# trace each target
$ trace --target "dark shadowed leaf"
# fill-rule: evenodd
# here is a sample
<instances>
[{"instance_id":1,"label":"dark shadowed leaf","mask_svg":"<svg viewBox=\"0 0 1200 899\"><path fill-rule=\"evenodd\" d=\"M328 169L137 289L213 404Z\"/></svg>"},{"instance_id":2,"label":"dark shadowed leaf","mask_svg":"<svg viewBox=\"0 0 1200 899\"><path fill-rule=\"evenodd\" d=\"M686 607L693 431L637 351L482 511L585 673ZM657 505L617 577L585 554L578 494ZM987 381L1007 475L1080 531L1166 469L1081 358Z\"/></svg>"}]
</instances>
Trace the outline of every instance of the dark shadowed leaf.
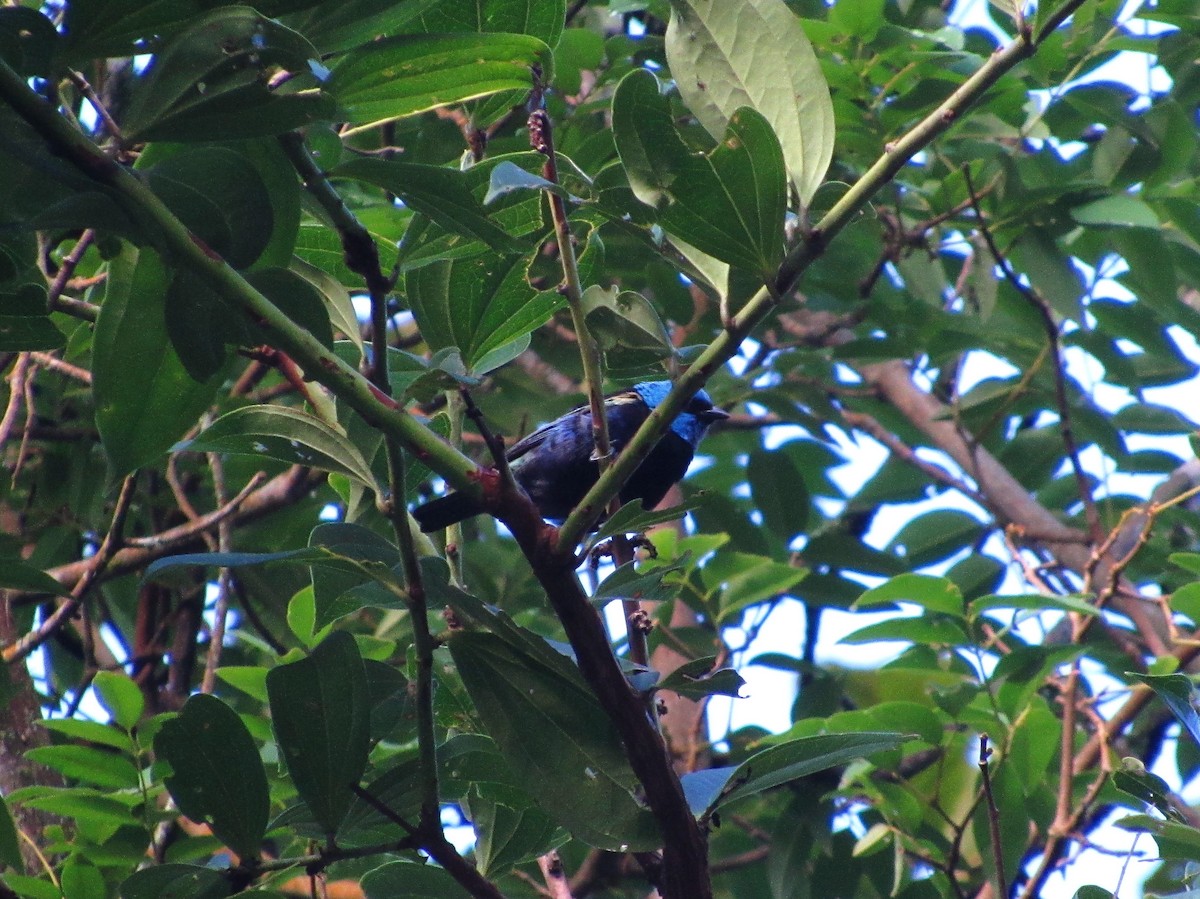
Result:
<instances>
[{"instance_id":1,"label":"dark shadowed leaf","mask_svg":"<svg viewBox=\"0 0 1200 899\"><path fill-rule=\"evenodd\" d=\"M20 869L25 865L19 849L17 833L13 819L4 799L0 796L0 862L13 868Z\"/></svg>"},{"instance_id":2,"label":"dark shadowed leaf","mask_svg":"<svg viewBox=\"0 0 1200 899\"><path fill-rule=\"evenodd\" d=\"M96 325L93 353L93 371L96 400L96 424L113 476L122 476L158 458L195 423L221 385L219 375L199 384L190 377L167 338L163 309L170 273L155 252L126 246L110 264L104 299Z\"/></svg>"},{"instance_id":3,"label":"dark shadowed leaf","mask_svg":"<svg viewBox=\"0 0 1200 899\"><path fill-rule=\"evenodd\" d=\"M407 861L394 861L369 871L362 879L361 886L368 899L458 899L467 899L471 894L458 884L448 872L432 863L426 864Z\"/></svg>"},{"instance_id":4,"label":"dark shadowed leaf","mask_svg":"<svg viewBox=\"0 0 1200 899\"><path fill-rule=\"evenodd\" d=\"M188 27L156 55L143 85L134 93L126 123L126 133L139 139L202 140L245 138L279 133L334 114L333 101L316 91L305 94L276 94L267 87L266 70L276 66L293 71L308 72L308 60L317 58L317 51L299 34L245 5L216 9L190 20Z\"/></svg>"},{"instance_id":5,"label":"dark shadowed leaf","mask_svg":"<svg viewBox=\"0 0 1200 899\"><path fill-rule=\"evenodd\" d=\"M315 648L308 658L273 669L266 677L273 726L287 769L302 799L325 833L334 834L354 798L352 787L358 783L366 766L370 723L369 695L363 662L353 637L347 632L337 630Z\"/></svg>"},{"instance_id":6,"label":"dark shadowed leaf","mask_svg":"<svg viewBox=\"0 0 1200 899\"><path fill-rule=\"evenodd\" d=\"M57 595L69 595L69 590L52 577L40 569L20 559L4 558L0 560L0 587L9 589Z\"/></svg>"},{"instance_id":7,"label":"dark shadowed leaf","mask_svg":"<svg viewBox=\"0 0 1200 899\"><path fill-rule=\"evenodd\" d=\"M490 735L496 740L523 788L560 824L589 845L616 850L657 847L661 840L647 810L641 807L632 794L636 783L611 722L570 664L532 654L492 633L463 632L453 635L449 645L460 674Z\"/></svg>"},{"instance_id":8,"label":"dark shadowed leaf","mask_svg":"<svg viewBox=\"0 0 1200 899\"><path fill-rule=\"evenodd\" d=\"M233 893L235 888L218 870L188 864L167 864L148 867L133 874L121 883L119 892L122 899L223 899Z\"/></svg>"},{"instance_id":9,"label":"dark shadowed leaf","mask_svg":"<svg viewBox=\"0 0 1200 899\"><path fill-rule=\"evenodd\" d=\"M172 766L173 774L165 778L166 785L181 811L195 822L209 824L214 834L238 854L247 858L257 858L268 820L269 804L267 779L255 743L237 713L222 701L208 694L196 694L189 698L179 715L163 724L154 741L156 752Z\"/></svg>"},{"instance_id":10,"label":"dark shadowed leaf","mask_svg":"<svg viewBox=\"0 0 1200 899\"><path fill-rule=\"evenodd\" d=\"M713 671L713 667L717 662L716 657L706 657L688 662L669 674L655 685L655 690L669 690L687 698L698 699L711 695L723 695L740 698L740 689L747 683L733 668L723 668Z\"/></svg>"}]
</instances>

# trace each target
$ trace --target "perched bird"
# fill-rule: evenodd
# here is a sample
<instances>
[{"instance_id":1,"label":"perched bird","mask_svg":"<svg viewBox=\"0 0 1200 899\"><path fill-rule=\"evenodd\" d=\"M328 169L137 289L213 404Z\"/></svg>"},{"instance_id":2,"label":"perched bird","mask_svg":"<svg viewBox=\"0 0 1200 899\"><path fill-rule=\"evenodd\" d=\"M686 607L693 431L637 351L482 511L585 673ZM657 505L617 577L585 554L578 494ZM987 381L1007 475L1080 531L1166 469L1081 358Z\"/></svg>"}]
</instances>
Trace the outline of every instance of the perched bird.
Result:
<instances>
[{"instance_id":1,"label":"perched bird","mask_svg":"<svg viewBox=\"0 0 1200 899\"><path fill-rule=\"evenodd\" d=\"M530 497L545 519L562 522L598 479L598 464L592 457L594 448L590 408L584 405L547 424L513 445L506 453L515 480ZM683 477L708 426L729 416L716 407L703 389L692 398L619 493L622 503L640 499L646 508L653 508L661 501L670 487ZM605 406L610 441L614 452L620 452L652 411L667 395L671 387L670 381L641 382L629 390L606 397ZM451 493L417 507L413 513L423 532L435 531L483 512L482 505L463 493Z\"/></svg>"}]
</instances>

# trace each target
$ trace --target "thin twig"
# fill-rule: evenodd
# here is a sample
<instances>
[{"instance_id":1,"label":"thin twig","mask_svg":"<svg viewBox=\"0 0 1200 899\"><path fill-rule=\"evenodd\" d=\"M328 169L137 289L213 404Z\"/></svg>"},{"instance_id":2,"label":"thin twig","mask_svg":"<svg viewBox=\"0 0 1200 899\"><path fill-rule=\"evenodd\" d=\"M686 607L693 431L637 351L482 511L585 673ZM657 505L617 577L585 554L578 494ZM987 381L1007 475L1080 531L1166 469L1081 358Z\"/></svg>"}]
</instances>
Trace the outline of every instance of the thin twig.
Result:
<instances>
[{"instance_id":1,"label":"thin twig","mask_svg":"<svg viewBox=\"0 0 1200 899\"><path fill-rule=\"evenodd\" d=\"M981 773L983 790L988 816L991 845L997 885L997 896L1008 897L1008 888L1005 874L1000 825L1000 812L996 804L992 789L989 761L992 751L988 744L988 736L982 733L979 737L979 759L978 763Z\"/></svg>"},{"instance_id":2,"label":"thin twig","mask_svg":"<svg viewBox=\"0 0 1200 899\"><path fill-rule=\"evenodd\" d=\"M70 596L39 626L2 651L4 663L13 664L22 661L58 631L68 619L76 613L120 546L125 520L135 495L136 472L124 479L114 510L109 529L93 557L87 560L87 569L73 589Z\"/></svg>"},{"instance_id":3,"label":"thin twig","mask_svg":"<svg viewBox=\"0 0 1200 899\"><path fill-rule=\"evenodd\" d=\"M222 652L228 615L232 576L230 567L222 566L218 571L216 596L208 649L200 690L204 693L212 693L215 687L216 673ZM220 453L206 453L212 477L214 497L218 508L227 505L227 492L223 459ZM217 551L223 554L231 552L231 522L226 517L217 524Z\"/></svg>"}]
</instances>

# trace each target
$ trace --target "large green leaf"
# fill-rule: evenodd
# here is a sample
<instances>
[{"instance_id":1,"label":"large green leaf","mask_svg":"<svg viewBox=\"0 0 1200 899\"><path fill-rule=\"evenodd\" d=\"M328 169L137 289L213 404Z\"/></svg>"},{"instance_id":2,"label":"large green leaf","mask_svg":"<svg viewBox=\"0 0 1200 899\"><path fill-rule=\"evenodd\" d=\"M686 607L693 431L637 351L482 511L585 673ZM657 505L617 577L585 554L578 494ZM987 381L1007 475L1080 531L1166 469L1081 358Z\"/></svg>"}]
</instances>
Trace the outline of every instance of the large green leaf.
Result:
<instances>
[{"instance_id":1,"label":"large green leaf","mask_svg":"<svg viewBox=\"0 0 1200 899\"><path fill-rule=\"evenodd\" d=\"M266 679L273 727L288 771L308 809L326 834L334 834L354 798L353 787L359 782L366 765L369 739L370 703L365 669L354 638L346 631L335 631L313 650L308 658L272 669Z\"/></svg>"},{"instance_id":2,"label":"large green leaf","mask_svg":"<svg viewBox=\"0 0 1200 899\"><path fill-rule=\"evenodd\" d=\"M823 770L850 762L878 752L897 748L909 738L902 734L883 732L860 732L841 734L824 734L799 738L755 753L739 765L695 772L682 778L689 804L697 817L710 813L720 806Z\"/></svg>"},{"instance_id":3,"label":"large green leaf","mask_svg":"<svg viewBox=\"0 0 1200 899\"><path fill-rule=\"evenodd\" d=\"M126 245L110 264L103 301L96 324L92 360L97 427L112 473L119 477L157 459L194 424L208 406L220 385L219 375L201 383L190 378L168 338L163 311L170 273L156 252Z\"/></svg>"},{"instance_id":4,"label":"large green leaf","mask_svg":"<svg viewBox=\"0 0 1200 899\"><path fill-rule=\"evenodd\" d=\"M345 119L361 128L442 106L504 90L529 89L533 84L531 72L535 65L545 71L552 61L551 49L542 41L527 35L462 33L446 35L407 35L382 39L345 56L333 70L325 88L336 97Z\"/></svg>"},{"instance_id":5,"label":"large green leaf","mask_svg":"<svg viewBox=\"0 0 1200 899\"><path fill-rule=\"evenodd\" d=\"M294 408L270 405L260 405L237 409L223 416L193 439L177 446L175 451L211 452L247 455L294 464L306 465L351 476L370 486L374 486L374 478L369 466L353 443L342 433L314 416Z\"/></svg>"},{"instance_id":6,"label":"large green leaf","mask_svg":"<svg viewBox=\"0 0 1200 899\"><path fill-rule=\"evenodd\" d=\"M69 595L69 590L52 577L39 568L18 558L0 558L0 588L45 593L53 595Z\"/></svg>"},{"instance_id":7,"label":"large green leaf","mask_svg":"<svg viewBox=\"0 0 1200 899\"><path fill-rule=\"evenodd\" d=\"M421 16L422 27L429 33L456 33L461 32L522 34L538 38L551 48L555 48L563 31L567 5L565 0L448 0L444 0ZM521 92L503 92L471 104L470 115L477 127L484 127L522 102ZM543 79L548 82L548 73Z\"/></svg>"},{"instance_id":8,"label":"large green leaf","mask_svg":"<svg viewBox=\"0 0 1200 899\"><path fill-rule=\"evenodd\" d=\"M407 273L405 280L406 291L423 338L432 351L457 346L470 372L482 374L508 361L527 346L529 334L548 320L551 314L566 301L554 290L536 291L527 280L527 260L522 257L499 258L490 254L435 263Z\"/></svg>"},{"instance_id":9,"label":"large green leaf","mask_svg":"<svg viewBox=\"0 0 1200 899\"><path fill-rule=\"evenodd\" d=\"M763 116L746 106L732 116L720 144L709 155L694 153L677 132L668 100L661 92L657 78L647 70L636 70L621 81L613 98L613 131L618 151L637 199L659 210L659 221L665 229L714 258L748 269L765 278L771 276L782 257L784 216L786 211L786 174L779 143Z\"/></svg>"},{"instance_id":10,"label":"large green leaf","mask_svg":"<svg viewBox=\"0 0 1200 899\"><path fill-rule=\"evenodd\" d=\"M188 699L179 715L165 722L154 738L155 751L170 764L173 774L165 778L166 785L180 810L192 820L209 824L214 834L243 858L258 858L269 815L268 784L257 747L237 713L219 699L207 694L195 694Z\"/></svg>"},{"instance_id":11,"label":"large green leaf","mask_svg":"<svg viewBox=\"0 0 1200 899\"><path fill-rule=\"evenodd\" d=\"M497 634L477 632L455 633L449 642L457 668L488 731L502 750L521 786L559 823L579 839L595 847L619 851L655 848L662 842L651 816L634 798L635 779L610 720L576 671Z\"/></svg>"},{"instance_id":12,"label":"large green leaf","mask_svg":"<svg viewBox=\"0 0 1200 899\"><path fill-rule=\"evenodd\" d=\"M148 867L136 872L121 883L119 893L122 899L223 899L236 891L233 885L219 870L193 865L173 863Z\"/></svg>"},{"instance_id":13,"label":"large green leaf","mask_svg":"<svg viewBox=\"0 0 1200 899\"><path fill-rule=\"evenodd\" d=\"M280 133L334 115L334 103L318 90L298 93L273 92L268 87L266 73L275 66L294 71L307 71L309 59L317 59L317 51L302 36L248 6L228 6L199 15L156 56L145 79L133 93L126 125L126 133L139 139L198 140L246 138Z\"/></svg>"},{"instance_id":14,"label":"large green leaf","mask_svg":"<svg viewBox=\"0 0 1200 899\"><path fill-rule=\"evenodd\" d=\"M315 628L320 629L338 618L367 606L379 608L405 608L406 599L401 578L397 573L400 563L398 548L373 531L360 525L345 523L318 524L313 530L309 542L311 548L322 550L354 563L338 565L314 565L312 571L315 611Z\"/></svg>"},{"instance_id":15,"label":"large green leaf","mask_svg":"<svg viewBox=\"0 0 1200 899\"><path fill-rule=\"evenodd\" d=\"M819 186L832 156L834 140L834 110L820 65L798 18L782 0L743 0L734 4L725 0L674 0L666 37L666 52L670 69L685 103L714 138L720 140L739 107L752 107L764 117L778 138L791 177L804 204L809 202Z\"/></svg>"},{"instance_id":16,"label":"large green leaf","mask_svg":"<svg viewBox=\"0 0 1200 899\"><path fill-rule=\"evenodd\" d=\"M271 194L257 168L245 155L227 147L189 148L169 155L147 169L146 177L151 188L196 237L236 268L248 268L262 253L272 236L274 214Z\"/></svg>"}]
</instances>

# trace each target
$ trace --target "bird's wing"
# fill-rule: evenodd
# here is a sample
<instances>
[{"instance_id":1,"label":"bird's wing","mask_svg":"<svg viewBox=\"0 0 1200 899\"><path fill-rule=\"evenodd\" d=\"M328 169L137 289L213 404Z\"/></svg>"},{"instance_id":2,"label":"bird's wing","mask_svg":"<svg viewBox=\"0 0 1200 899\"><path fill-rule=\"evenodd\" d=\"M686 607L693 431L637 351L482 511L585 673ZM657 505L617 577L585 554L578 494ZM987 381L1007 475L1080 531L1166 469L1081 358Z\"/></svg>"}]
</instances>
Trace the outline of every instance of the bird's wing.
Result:
<instances>
[{"instance_id":1,"label":"bird's wing","mask_svg":"<svg viewBox=\"0 0 1200 899\"><path fill-rule=\"evenodd\" d=\"M586 410L588 407L578 407L565 415L538 428L511 446L505 455L509 462L513 462L543 444L554 429L561 427L563 421Z\"/></svg>"},{"instance_id":2,"label":"bird's wing","mask_svg":"<svg viewBox=\"0 0 1200 899\"><path fill-rule=\"evenodd\" d=\"M557 430L561 432L571 419L586 416L590 418L590 405L583 405L573 409L559 418L541 426L511 446L505 455L508 461L513 462L543 444L551 433ZM610 414L615 407L632 404L644 404L639 395L631 390L605 398L606 413Z\"/></svg>"}]
</instances>

